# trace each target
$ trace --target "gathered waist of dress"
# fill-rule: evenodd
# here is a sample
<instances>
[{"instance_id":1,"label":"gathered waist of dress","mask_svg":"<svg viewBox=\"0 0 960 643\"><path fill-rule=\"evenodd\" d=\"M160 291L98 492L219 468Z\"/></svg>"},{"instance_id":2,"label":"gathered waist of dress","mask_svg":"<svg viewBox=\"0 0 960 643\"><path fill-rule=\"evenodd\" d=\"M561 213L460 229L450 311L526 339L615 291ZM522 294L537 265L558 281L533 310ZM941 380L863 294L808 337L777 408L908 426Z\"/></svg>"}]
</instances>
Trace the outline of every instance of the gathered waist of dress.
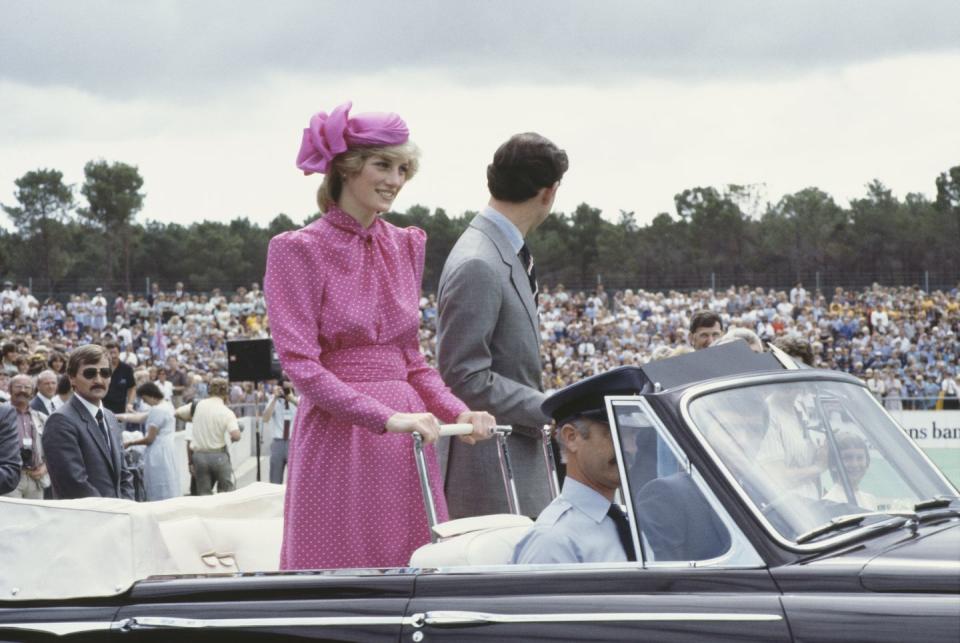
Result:
<instances>
[{"instance_id":1,"label":"gathered waist of dress","mask_svg":"<svg viewBox=\"0 0 960 643\"><path fill-rule=\"evenodd\" d=\"M402 350L398 346L384 345L369 345L345 348L322 353L320 359L323 366L343 381L354 382L387 381L396 380L407 381L407 364Z\"/></svg>"}]
</instances>

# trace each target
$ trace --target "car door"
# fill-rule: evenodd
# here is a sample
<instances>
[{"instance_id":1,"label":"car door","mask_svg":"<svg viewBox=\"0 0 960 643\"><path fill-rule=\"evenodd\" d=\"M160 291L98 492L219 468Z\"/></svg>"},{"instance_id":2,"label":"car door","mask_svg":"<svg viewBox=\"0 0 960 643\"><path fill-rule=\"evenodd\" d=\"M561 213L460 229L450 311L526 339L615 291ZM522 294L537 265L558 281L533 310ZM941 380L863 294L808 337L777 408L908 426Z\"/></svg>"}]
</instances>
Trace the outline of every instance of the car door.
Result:
<instances>
[{"instance_id":1,"label":"car door","mask_svg":"<svg viewBox=\"0 0 960 643\"><path fill-rule=\"evenodd\" d=\"M685 567L646 569L636 564L565 566L561 569L535 568L486 570L477 574L466 570L440 571L418 577L415 591L402 632L401 641L531 640L572 641L596 640L715 641L789 641L778 593L766 570L704 569Z\"/></svg>"},{"instance_id":2,"label":"car door","mask_svg":"<svg viewBox=\"0 0 960 643\"><path fill-rule=\"evenodd\" d=\"M568 640L745 641L790 641L778 590L760 557L646 402L640 398L610 398L608 408L620 466L621 492L631 523L635 549L642 557L636 563L518 566L505 565L490 569L448 568L422 574L417 580L400 641L523 639Z\"/></svg>"},{"instance_id":3,"label":"car door","mask_svg":"<svg viewBox=\"0 0 960 643\"><path fill-rule=\"evenodd\" d=\"M346 570L334 572L152 579L139 583L126 595L94 606L30 605L8 610L0 608L0 640L59 641L142 641L146 642L191 641L291 641L296 640L397 641L404 618L404 611L412 593L414 576L402 570Z\"/></svg>"}]
</instances>

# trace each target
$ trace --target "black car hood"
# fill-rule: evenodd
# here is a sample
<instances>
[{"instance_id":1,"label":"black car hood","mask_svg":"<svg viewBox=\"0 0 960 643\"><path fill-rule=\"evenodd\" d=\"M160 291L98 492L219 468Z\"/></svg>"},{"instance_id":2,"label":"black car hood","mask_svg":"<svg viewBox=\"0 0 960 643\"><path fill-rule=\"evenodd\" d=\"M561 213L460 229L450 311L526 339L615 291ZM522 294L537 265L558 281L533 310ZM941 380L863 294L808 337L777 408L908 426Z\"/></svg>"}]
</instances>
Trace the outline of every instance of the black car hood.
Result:
<instances>
[{"instance_id":1,"label":"black car hood","mask_svg":"<svg viewBox=\"0 0 960 643\"><path fill-rule=\"evenodd\" d=\"M939 526L931 525L922 529L920 534L895 545L870 560L861 571L861 583L866 590L878 592L915 592L960 593L960 520L954 519Z\"/></svg>"}]
</instances>

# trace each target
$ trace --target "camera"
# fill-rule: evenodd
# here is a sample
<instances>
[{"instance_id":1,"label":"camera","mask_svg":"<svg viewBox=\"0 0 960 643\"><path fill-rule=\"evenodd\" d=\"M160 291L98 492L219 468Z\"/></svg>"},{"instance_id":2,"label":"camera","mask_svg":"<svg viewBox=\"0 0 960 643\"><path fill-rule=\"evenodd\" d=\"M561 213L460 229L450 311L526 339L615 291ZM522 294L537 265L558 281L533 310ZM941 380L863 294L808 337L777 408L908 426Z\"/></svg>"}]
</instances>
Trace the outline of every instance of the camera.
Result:
<instances>
[{"instance_id":1,"label":"camera","mask_svg":"<svg viewBox=\"0 0 960 643\"><path fill-rule=\"evenodd\" d=\"M34 452L33 447L22 447L20 452L22 463L23 468L33 468Z\"/></svg>"}]
</instances>

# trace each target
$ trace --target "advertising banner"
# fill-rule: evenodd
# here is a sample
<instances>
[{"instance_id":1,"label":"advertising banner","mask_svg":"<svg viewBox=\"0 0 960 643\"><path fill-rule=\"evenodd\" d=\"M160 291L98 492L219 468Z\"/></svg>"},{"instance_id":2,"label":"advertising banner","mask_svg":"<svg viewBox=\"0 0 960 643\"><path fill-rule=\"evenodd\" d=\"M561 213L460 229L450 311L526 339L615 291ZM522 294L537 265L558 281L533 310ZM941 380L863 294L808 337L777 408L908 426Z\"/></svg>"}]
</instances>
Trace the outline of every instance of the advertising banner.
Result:
<instances>
[{"instance_id":1,"label":"advertising banner","mask_svg":"<svg viewBox=\"0 0 960 643\"><path fill-rule=\"evenodd\" d=\"M903 427L917 444L957 487L960 487L960 411L953 410L939 411L911 411L889 411L895 420Z\"/></svg>"}]
</instances>

